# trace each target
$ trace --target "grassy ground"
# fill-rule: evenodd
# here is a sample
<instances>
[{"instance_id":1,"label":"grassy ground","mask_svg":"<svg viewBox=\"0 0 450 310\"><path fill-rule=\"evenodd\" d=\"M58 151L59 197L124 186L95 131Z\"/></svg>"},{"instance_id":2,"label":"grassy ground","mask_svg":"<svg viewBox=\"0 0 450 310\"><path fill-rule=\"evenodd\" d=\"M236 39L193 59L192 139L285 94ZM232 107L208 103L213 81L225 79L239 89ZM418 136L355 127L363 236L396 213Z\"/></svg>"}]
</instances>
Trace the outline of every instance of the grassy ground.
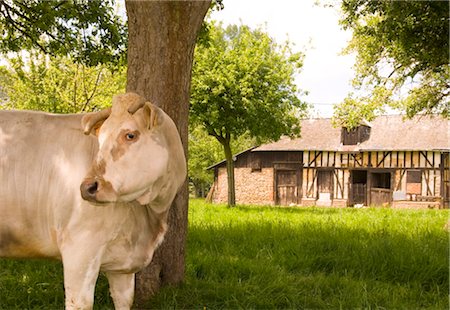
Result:
<instances>
[{"instance_id":1,"label":"grassy ground","mask_svg":"<svg viewBox=\"0 0 450 310\"><path fill-rule=\"evenodd\" d=\"M449 309L449 238L443 227L449 217L449 211L436 210L346 209L304 208L238 207L230 209L222 205L210 205L194 199L190 205L186 283L177 288L166 288L150 302L149 307L160 309L221 309L225 308L266 309L296 308L333 309L373 308L406 309ZM0 309L47 308L63 308L62 270L59 264L37 261L0 260ZM97 290L96 309L112 308L105 279L101 277Z\"/></svg>"}]
</instances>

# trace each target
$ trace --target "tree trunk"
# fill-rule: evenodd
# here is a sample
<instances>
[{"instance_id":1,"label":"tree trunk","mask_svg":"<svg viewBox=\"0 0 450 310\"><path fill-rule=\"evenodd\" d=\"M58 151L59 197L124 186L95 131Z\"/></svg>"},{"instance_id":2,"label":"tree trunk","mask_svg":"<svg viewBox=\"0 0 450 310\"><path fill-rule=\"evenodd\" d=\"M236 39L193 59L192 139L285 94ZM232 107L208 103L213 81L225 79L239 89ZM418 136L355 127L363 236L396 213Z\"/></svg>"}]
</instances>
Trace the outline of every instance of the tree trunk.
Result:
<instances>
[{"instance_id":1,"label":"tree trunk","mask_svg":"<svg viewBox=\"0 0 450 310\"><path fill-rule=\"evenodd\" d=\"M187 155L188 129L188 117L191 73L194 48L198 32L211 1L138 1L126 0L129 33L128 56L127 91L133 91L143 96L160 107L173 119L179 130L184 147ZM168 222L169 230L162 245L158 248L150 265L136 276L136 305L141 306L165 284L177 284L184 280L185 264L185 247L187 228L188 192L186 182L182 189L177 195L170 209Z\"/></svg>"},{"instance_id":2,"label":"tree trunk","mask_svg":"<svg viewBox=\"0 0 450 310\"><path fill-rule=\"evenodd\" d=\"M227 170L228 192L228 204L230 207L234 207L236 205L235 192L234 165L230 144L230 140L228 138L223 144L226 161Z\"/></svg>"}]
</instances>

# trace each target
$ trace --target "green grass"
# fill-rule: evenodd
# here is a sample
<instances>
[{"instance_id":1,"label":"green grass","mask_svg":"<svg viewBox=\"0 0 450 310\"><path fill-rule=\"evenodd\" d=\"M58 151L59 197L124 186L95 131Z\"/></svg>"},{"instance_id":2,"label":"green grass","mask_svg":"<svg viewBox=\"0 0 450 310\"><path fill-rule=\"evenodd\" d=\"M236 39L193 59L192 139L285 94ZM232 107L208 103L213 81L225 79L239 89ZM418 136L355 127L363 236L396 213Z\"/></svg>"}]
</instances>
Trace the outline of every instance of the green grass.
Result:
<instances>
[{"instance_id":1,"label":"green grass","mask_svg":"<svg viewBox=\"0 0 450 310\"><path fill-rule=\"evenodd\" d=\"M212 205L193 199L190 204L186 281L182 286L164 288L149 304L149 308L166 309L243 309L277 309L286 308L331 309L377 308L400 309L449 309L449 235L442 229L449 216L449 210L334 209L328 208L286 208L241 206L231 209L223 205ZM63 308L62 267L58 264L41 261L0 260L0 309L36 309ZM112 308L105 279L101 277L96 294L96 309Z\"/></svg>"},{"instance_id":2,"label":"green grass","mask_svg":"<svg viewBox=\"0 0 450 310\"><path fill-rule=\"evenodd\" d=\"M0 309L40 309L44 310L53 309L64 309L63 271L61 263L56 261L42 260L28 260L0 259ZM114 309L109 293L107 281L105 276L101 275L96 287L95 306L96 309Z\"/></svg>"},{"instance_id":3,"label":"green grass","mask_svg":"<svg viewBox=\"0 0 450 310\"><path fill-rule=\"evenodd\" d=\"M153 308L265 308L279 309L284 308L341 308L346 309L359 308L448 309L449 271L448 250L449 238L443 227L448 218L449 211L434 210L348 209L310 208L238 207L230 209L222 205L210 205L194 199L190 207L186 283L179 288L166 288L149 304Z\"/></svg>"}]
</instances>

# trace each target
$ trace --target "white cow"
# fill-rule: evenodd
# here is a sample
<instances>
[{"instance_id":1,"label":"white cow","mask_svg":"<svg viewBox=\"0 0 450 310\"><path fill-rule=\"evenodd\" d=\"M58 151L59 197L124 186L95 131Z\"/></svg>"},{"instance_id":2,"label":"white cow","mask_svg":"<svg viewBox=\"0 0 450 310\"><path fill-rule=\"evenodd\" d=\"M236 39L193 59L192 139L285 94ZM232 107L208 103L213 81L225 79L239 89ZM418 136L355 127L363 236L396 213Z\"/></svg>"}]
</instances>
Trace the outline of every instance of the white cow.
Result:
<instances>
[{"instance_id":1,"label":"white cow","mask_svg":"<svg viewBox=\"0 0 450 310\"><path fill-rule=\"evenodd\" d=\"M112 109L81 115L58 115L26 111L0 111L0 257L48 257L62 260L64 268L65 301L67 309L91 309L93 304L95 284L100 270L105 272L109 282L111 295L117 309L129 309L133 303L135 273L147 265L151 260L155 249L162 241L167 228L166 221L169 208L178 190L186 179L186 162L182 145L176 126L167 114L138 95L133 93L114 96Z\"/></svg>"}]
</instances>

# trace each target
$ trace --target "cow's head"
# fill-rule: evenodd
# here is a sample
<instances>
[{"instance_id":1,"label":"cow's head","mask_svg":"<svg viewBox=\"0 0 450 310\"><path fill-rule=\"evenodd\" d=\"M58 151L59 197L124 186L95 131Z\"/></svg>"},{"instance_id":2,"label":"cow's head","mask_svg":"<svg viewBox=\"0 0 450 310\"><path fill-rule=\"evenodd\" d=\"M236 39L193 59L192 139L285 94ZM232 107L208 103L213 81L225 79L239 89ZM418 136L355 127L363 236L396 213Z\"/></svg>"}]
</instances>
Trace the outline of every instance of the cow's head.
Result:
<instances>
[{"instance_id":1,"label":"cow's head","mask_svg":"<svg viewBox=\"0 0 450 310\"><path fill-rule=\"evenodd\" d=\"M148 204L156 200L172 200L185 178L186 168L184 153L178 132L173 122L166 113L137 94L129 93L113 97L113 105L111 109L85 115L82 120L82 124L85 134L94 134L98 140L98 152L90 170L80 187L82 198L96 204L108 204L118 202L126 202L137 201L141 204Z\"/></svg>"}]
</instances>

